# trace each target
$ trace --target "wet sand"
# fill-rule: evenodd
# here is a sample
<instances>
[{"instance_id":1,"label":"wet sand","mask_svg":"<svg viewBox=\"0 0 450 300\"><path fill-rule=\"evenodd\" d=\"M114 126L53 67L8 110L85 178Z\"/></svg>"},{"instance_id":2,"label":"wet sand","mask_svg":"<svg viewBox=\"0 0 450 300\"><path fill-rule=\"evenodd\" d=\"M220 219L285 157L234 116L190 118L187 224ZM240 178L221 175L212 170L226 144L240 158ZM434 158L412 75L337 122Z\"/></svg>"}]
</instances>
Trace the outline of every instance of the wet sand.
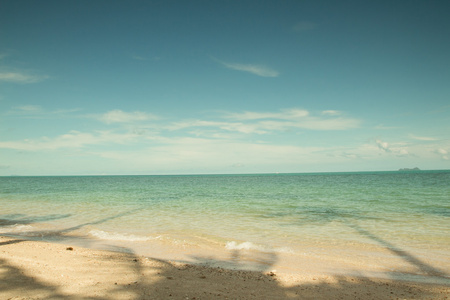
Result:
<instances>
[{"instance_id":1,"label":"wet sand","mask_svg":"<svg viewBox=\"0 0 450 300\"><path fill-rule=\"evenodd\" d=\"M0 237L0 299L450 299L450 282L430 283L411 282L399 280L354 276L315 274L312 269L300 274L279 273L275 270L263 272L225 269L149 258L131 253L125 253L87 249L75 246L15 239L8 237Z\"/></svg>"}]
</instances>

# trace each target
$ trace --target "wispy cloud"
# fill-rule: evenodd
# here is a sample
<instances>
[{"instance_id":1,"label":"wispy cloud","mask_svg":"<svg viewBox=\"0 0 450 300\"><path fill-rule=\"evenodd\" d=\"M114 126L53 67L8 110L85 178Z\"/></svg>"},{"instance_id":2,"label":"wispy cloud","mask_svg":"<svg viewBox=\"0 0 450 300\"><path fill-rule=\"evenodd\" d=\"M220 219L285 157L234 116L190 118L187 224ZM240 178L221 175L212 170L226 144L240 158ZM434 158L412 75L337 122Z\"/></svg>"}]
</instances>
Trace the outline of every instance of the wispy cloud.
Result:
<instances>
[{"instance_id":1,"label":"wispy cloud","mask_svg":"<svg viewBox=\"0 0 450 300\"><path fill-rule=\"evenodd\" d=\"M313 115L308 110L294 108L292 109L287 109L276 112L265 113L263 112L248 112L227 114L226 117L233 120L243 122L252 122L254 127L265 132L281 130L285 130L291 128L318 130L344 130L359 127L360 121L356 119L350 118L340 117L338 113L326 113L325 116Z\"/></svg>"},{"instance_id":2,"label":"wispy cloud","mask_svg":"<svg viewBox=\"0 0 450 300\"><path fill-rule=\"evenodd\" d=\"M248 135L255 134L259 135L295 132L299 130L333 131L340 130L346 130L359 127L360 121L356 119L337 116L321 116L321 114L315 115L306 110L300 109L287 109L276 112L254 112L248 111L240 113L225 113L221 116L217 117L213 120L187 120L176 122L168 126L168 129L173 131L187 129L197 136L223 136L224 132Z\"/></svg>"},{"instance_id":3,"label":"wispy cloud","mask_svg":"<svg viewBox=\"0 0 450 300\"><path fill-rule=\"evenodd\" d=\"M389 144L386 142L380 140L376 140L375 142L379 149L383 150L385 152L389 152L387 153L391 152L390 147L389 149Z\"/></svg>"},{"instance_id":4,"label":"wispy cloud","mask_svg":"<svg viewBox=\"0 0 450 300\"><path fill-rule=\"evenodd\" d=\"M263 65L251 64L232 63L219 60L220 59L212 58L214 60L226 67L226 68L239 71L246 72L259 76L264 77L277 77L281 74L279 72Z\"/></svg>"},{"instance_id":5,"label":"wispy cloud","mask_svg":"<svg viewBox=\"0 0 450 300\"><path fill-rule=\"evenodd\" d=\"M24 84L40 82L49 78L49 76L45 75L33 75L20 72L5 72L0 71L0 81L6 82L17 83L26 83Z\"/></svg>"},{"instance_id":6,"label":"wispy cloud","mask_svg":"<svg viewBox=\"0 0 450 300\"><path fill-rule=\"evenodd\" d=\"M159 140L150 147L141 151L135 151L131 154L125 151L118 151L114 150L99 152L99 155L105 158L112 159L118 163L129 165L150 166L154 169L166 169L166 173L171 167L178 170L183 169L187 170L192 168L192 164L196 166L197 170L232 169L237 165L241 165L244 160L246 166L259 167L263 165L272 165L276 168L283 166L292 166L293 162L298 160L298 157L308 158L311 161L320 161L320 155L314 155L313 153L323 148L315 148L301 147L289 145L275 145L256 143L244 141L231 141L200 138L178 137Z\"/></svg>"},{"instance_id":7,"label":"wispy cloud","mask_svg":"<svg viewBox=\"0 0 450 300\"><path fill-rule=\"evenodd\" d=\"M132 57L131 55L132 59L136 60L147 61L148 59L142 56L136 55L132 55Z\"/></svg>"},{"instance_id":8,"label":"wispy cloud","mask_svg":"<svg viewBox=\"0 0 450 300\"><path fill-rule=\"evenodd\" d=\"M341 112L340 111L332 110L324 110L326 111L322 111L322 115L326 115L333 116L341 115Z\"/></svg>"},{"instance_id":9,"label":"wispy cloud","mask_svg":"<svg viewBox=\"0 0 450 300\"><path fill-rule=\"evenodd\" d=\"M126 133L120 133L109 131L81 132L74 130L67 133L52 138L44 137L37 139L28 139L16 141L10 141L0 142L0 148L7 149L11 149L27 151L57 150L60 149L79 149L88 146L104 144L126 144L131 142L136 139L137 135L130 132Z\"/></svg>"},{"instance_id":10,"label":"wispy cloud","mask_svg":"<svg viewBox=\"0 0 450 300\"><path fill-rule=\"evenodd\" d=\"M46 118L54 118L67 117L67 115L81 110L79 108L69 109L58 109L50 111L45 109L38 105L20 105L22 106L17 106L6 112L6 115L15 116L19 116L25 118L35 119Z\"/></svg>"},{"instance_id":11,"label":"wispy cloud","mask_svg":"<svg viewBox=\"0 0 450 300\"><path fill-rule=\"evenodd\" d=\"M423 141L436 141L437 139L432 137L416 136L411 134L410 137L413 139Z\"/></svg>"},{"instance_id":12,"label":"wispy cloud","mask_svg":"<svg viewBox=\"0 0 450 300\"><path fill-rule=\"evenodd\" d=\"M98 141L95 136L89 133L83 133L75 131L70 131L72 132L53 138L43 137L39 139L35 139L33 140L27 139L19 141L10 141L0 142L0 148L9 149L28 151L54 150L62 148L79 148L87 144L97 143Z\"/></svg>"},{"instance_id":13,"label":"wispy cloud","mask_svg":"<svg viewBox=\"0 0 450 300\"><path fill-rule=\"evenodd\" d=\"M290 120L294 119L307 117L310 113L306 110L293 108L294 109L286 109L279 112L248 112L248 111L241 113L232 113L226 114L226 118L243 121L253 120L272 119Z\"/></svg>"},{"instance_id":14,"label":"wispy cloud","mask_svg":"<svg viewBox=\"0 0 450 300\"><path fill-rule=\"evenodd\" d=\"M107 130L68 130L52 136L26 137L22 139L0 141L0 149L8 155L19 155L26 158L26 153L34 153L28 159L39 157L35 165L40 167L36 172L41 172L50 161L61 160L70 166L71 172L86 174L94 172L127 173L151 172L159 173L222 172L235 172L233 166L243 166L243 172L275 171L296 171L309 169L313 170L319 165L347 164L355 162L376 167L381 164L394 166L399 158L404 165L416 164L417 158L433 160L443 164L449 161L449 141L441 139L437 142L424 142L408 139L407 143L391 138L387 141L382 138L372 139L362 145L356 140L349 144L327 134L298 134L311 130L347 130L360 127L360 120L345 116L346 112L322 111L310 111L298 108L270 111L222 112L194 119L174 120L159 118L144 111L126 112L116 109L97 116L87 115L72 115L79 118L86 118L111 124ZM13 111L31 115L50 114L40 106L29 105L18 105ZM95 126L105 127L97 122L91 122ZM19 164L15 163L10 170L15 170Z\"/></svg>"},{"instance_id":15,"label":"wispy cloud","mask_svg":"<svg viewBox=\"0 0 450 300\"><path fill-rule=\"evenodd\" d=\"M120 143L124 141L136 141L141 142L158 139L169 136L174 136L194 138L205 137L209 139L225 141L240 140L249 135L260 135L293 131L297 129L322 130L343 130L358 127L359 121L351 118L314 116L309 111L301 109L288 109L275 112L258 112L226 113L213 119L204 119L184 120L173 122L169 120L162 120L155 115L140 111L126 112L116 109L97 116L83 116L98 120L107 124L119 124L111 131L80 132L76 130L53 138L43 137L39 139L14 141L5 141L0 143L0 148L23 150L38 150L66 148L76 148L103 143ZM16 115L21 115L25 117L43 117L47 118L52 115L63 115L61 110L50 112L45 111L42 107L33 105L23 105L14 108L12 112Z\"/></svg>"},{"instance_id":16,"label":"wispy cloud","mask_svg":"<svg viewBox=\"0 0 450 300\"><path fill-rule=\"evenodd\" d=\"M3 62L0 71L0 82L18 83L23 84L28 84L40 82L50 78L50 76L42 74L37 73L30 70L24 70L19 68L15 68L10 66L6 66ZM8 53L0 53L0 60L3 60L11 55Z\"/></svg>"},{"instance_id":17,"label":"wispy cloud","mask_svg":"<svg viewBox=\"0 0 450 300\"><path fill-rule=\"evenodd\" d=\"M442 156L440 157L444 160L449 160L448 153L448 151L442 148L440 148L436 150L436 153Z\"/></svg>"},{"instance_id":18,"label":"wispy cloud","mask_svg":"<svg viewBox=\"0 0 450 300\"><path fill-rule=\"evenodd\" d=\"M99 116L96 116L97 119L107 124L116 123L131 123L143 121L152 120L158 119L158 117L152 114L147 113L138 111L132 112L125 112L121 110L113 110Z\"/></svg>"},{"instance_id":19,"label":"wispy cloud","mask_svg":"<svg viewBox=\"0 0 450 300\"><path fill-rule=\"evenodd\" d=\"M242 64L232 63L226 63L224 64L227 68L250 73L263 77L277 77L279 76L279 72L261 65Z\"/></svg>"},{"instance_id":20,"label":"wispy cloud","mask_svg":"<svg viewBox=\"0 0 450 300\"><path fill-rule=\"evenodd\" d=\"M20 106L14 107L14 111L15 110L18 112L27 112L31 113L40 112L42 111L42 107L37 105L22 105L24 106Z\"/></svg>"},{"instance_id":21,"label":"wispy cloud","mask_svg":"<svg viewBox=\"0 0 450 300\"><path fill-rule=\"evenodd\" d=\"M168 128L171 130L178 130L190 128L208 128L207 135L211 135L213 132L218 134L218 130L223 130L231 132L241 133L246 134L264 134L268 132L261 126L257 124L251 124L239 122L214 121L192 120L188 120L186 121L178 122L171 124ZM200 130L196 130L195 133L197 135L203 135Z\"/></svg>"},{"instance_id":22,"label":"wispy cloud","mask_svg":"<svg viewBox=\"0 0 450 300\"><path fill-rule=\"evenodd\" d=\"M383 124L379 124L377 125L373 128L380 130L388 130L397 129L401 127L391 126L386 126Z\"/></svg>"},{"instance_id":23,"label":"wispy cloud","mask_svg":"<svg viewBox=\"0 0 450 300\"><path fill-rule=\"evenodd\" d=\"M378 148L384 152L393 155L400 157L404 157L412 155L411 154L406 143L400 142L398 142L393 145L390 144L384 141L377 139L375 142Z\"/></svg>"}]
</instances>

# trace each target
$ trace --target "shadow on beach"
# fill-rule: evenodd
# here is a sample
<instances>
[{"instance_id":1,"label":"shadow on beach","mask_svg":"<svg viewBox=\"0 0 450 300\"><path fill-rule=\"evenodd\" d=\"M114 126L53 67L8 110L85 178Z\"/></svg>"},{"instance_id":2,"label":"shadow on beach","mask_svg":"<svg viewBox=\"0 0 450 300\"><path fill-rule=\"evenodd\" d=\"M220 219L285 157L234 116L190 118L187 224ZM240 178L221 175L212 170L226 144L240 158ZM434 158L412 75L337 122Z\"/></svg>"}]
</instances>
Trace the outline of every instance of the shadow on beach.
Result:
<instances>
[{"instance_id":1,"label":"shadow on beach","mask_svg":"<svg viewBox=\"0 0 450 300\"><path fill-rule=\"evenodd\" d=\"M354 229L363 236L367 237L386 249L396 256L400 258L410 265L414 266L419 274L426 276L430 276L438 278L448 279L450 284L449 274L433 266L426 263L413 255L407 251L400 248L391 243L386 240L363 228L356 224L347 223L347 227L348 226ZM405 273L399 273L391 272L389 274L391 279L402 279L405 275Z\"/></svg>"},{"instance_id":2,"label":"shadow on beach","mask_svg":"<svg viewBox=\"0 0 450 300\"><path fill-rule=\"evenodd\" d=\"M0 226L24 225L27 225L35 223L44 222L62 219L72 216L71 214L51 214L43 216L27 216L23 214L15 214L11 215L5 215L1 216L0 221Z\"/></svg>"},{"instance_id":3,"label":"shadow on beach","mask_svg":"<svg viewBox=\"0 0 450 300\"><path fill-rule=\"evenodd\" d=\"M209 266L213 263L236 269L245 268L247 263L240 260L241 254L239 250L232 251L228 260L216 260L212 257L198 257L193 264L186 264L137 256L129 249L128 253L108 252L78 251L76 249L71 251L63 250L58 253L66 259L65 273L73 289L68 289L67 282L47 281L37 274L30 273L29 269L0 256L0 297L19 299L90 299L94 300L115 299L321 299L446 299L450 290L450 285L417 284L397 281L359 277L333 276L311 278L285 285L277 273L269 271L277 257L274 253L262 255L259 262L262 267L260 271L245 271ZM0 244L0 252L8 247L18 243L33 243L22 240L8 240ZM52 262L42 260L36 252L34 263L44 265ZM77 264L77 270L68 268L73 264ZM267 261L261 261L264 256Z\"/></svg>"},{"instance_id":4,"label":"shadow on beach","mask_svg":"<svg viewBox=\"0 0 450 300\"><path fill-rule=\"evenodd\" d=\"M447 299L450 288L450 282L446 273L422 261L387 241L353 223L345 224L360 234L373 240L413 266L423 275L441 279L440 284L401 282L403 273L387 272L384 279L374 279L366 277L330 276L307 277L287 284L283 279L283 275L270 271L278 259L275 252L258 252L249 260L245 251L231 250L227 259L220 259L213 256L195 256L189 264L148 258L136 255L131 248L112 249L118 252L104 252L90 256L89 251L63 251L58 254L66 258L64 269L72 279L69 283L56 280L51 281L43 279L39 274L32 273L27 266L18 264L1 254L7 247L21 247L16 244L29 243L25 240L5 238L0 243L0 298L27 299L204 299L385 299ZM99 224L115 218L134 213L133 210L95 221L52 232L58 242L63 242L67 234L88 225ZM39 257L39 250L34 256L26 258L39 265L51 265L53 261ZM50 215L44 218L49 220L67 217ZM22 218L25 224L33 223L33 218ZM74 264L74 270L69 269ZM257 271L243 271L250 269ZM36 222L43 220L39 218Z\"/></svg>"},{"instance_id":5,"label":"shadow on beach","mask_svg":"<svg viewBox=\"0 0 450 300\"><path fill-rule=\"evenodd\" d=\"M135 213L141 210L141 208L138 208L120 213L97 220L61 229L51 230L25 230L22 232L2 232L2 228L0 227L0 235L8 236L21 239L52 242L59 242L63 243L72 240L76 240L84 247L88 248L92 246L94 242L94 240L88 237L75 235L68 235L89 225L96 225L125 216ZM43 216L28 216L21 214L16 214L14 215L7 215L0 219L0 226L30 225L36 223L45 222L63 219L73 216L70 214L61 215L51 214ZM127 251L124 249L120 251Z\"/></svg>"}]
</instances>

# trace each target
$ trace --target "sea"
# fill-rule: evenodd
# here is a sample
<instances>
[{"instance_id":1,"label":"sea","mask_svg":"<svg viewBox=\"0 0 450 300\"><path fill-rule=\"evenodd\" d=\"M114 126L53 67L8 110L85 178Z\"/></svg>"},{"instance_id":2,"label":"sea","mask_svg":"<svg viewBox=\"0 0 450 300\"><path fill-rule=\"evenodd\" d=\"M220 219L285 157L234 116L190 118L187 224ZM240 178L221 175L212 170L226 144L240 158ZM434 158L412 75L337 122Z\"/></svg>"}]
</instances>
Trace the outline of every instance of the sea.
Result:
<instances>
[{"instance_id":1,"label":"sea","mask_svg":"<svg viewBox=\"0 0 450 300\"><path fill-rule=\"evenodd\" d=\"M450 283L450 171L413 171L285 174L125 176L74 176L0 177L0 235L81 247L126 252L152 258L206 265L211 267L304 274L353 275L444 283Z\"/></svg>"}]
</instances>

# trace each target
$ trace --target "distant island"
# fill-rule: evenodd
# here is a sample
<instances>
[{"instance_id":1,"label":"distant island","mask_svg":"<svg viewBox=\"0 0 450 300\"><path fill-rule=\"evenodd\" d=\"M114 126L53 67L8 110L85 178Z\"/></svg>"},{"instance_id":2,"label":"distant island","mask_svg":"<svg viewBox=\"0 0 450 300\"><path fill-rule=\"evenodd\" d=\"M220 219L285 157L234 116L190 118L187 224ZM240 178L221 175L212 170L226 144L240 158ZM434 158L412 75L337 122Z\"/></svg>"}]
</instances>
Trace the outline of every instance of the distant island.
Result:
<instances>
[{"instance_id":1,"label":"distant island","mask_svg":"<svg viewBox=\"0 0 450 300\"><path fill-rule=\"evenodd\" d=\"M421 170L417 167L413 168L401 168L397 171L419 171Z\"/></svg>"}]
</instances>

